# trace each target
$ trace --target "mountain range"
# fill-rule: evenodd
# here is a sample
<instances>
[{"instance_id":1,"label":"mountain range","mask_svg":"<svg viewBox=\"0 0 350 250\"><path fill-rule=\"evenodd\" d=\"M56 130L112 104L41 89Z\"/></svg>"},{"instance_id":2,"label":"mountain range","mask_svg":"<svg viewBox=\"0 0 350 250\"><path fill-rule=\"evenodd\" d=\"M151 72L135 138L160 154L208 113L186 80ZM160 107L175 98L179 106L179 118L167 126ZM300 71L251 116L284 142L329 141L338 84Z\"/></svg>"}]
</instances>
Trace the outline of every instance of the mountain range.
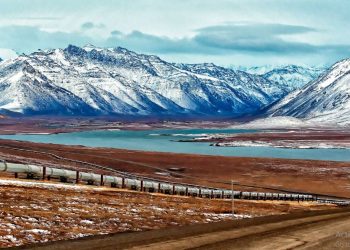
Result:
<instances>
[{"instance_id":1,"label":"mountain range","mask_svg":"<svg viewBox=\"0 0 350 250\"><path fill-rule=\"evenodd\" d=\"M290 116L320 123L336 123L342 125L350 124L350 58L336 63L321 76L317 79L308 83L302 88L292 92L283 98L269 109L267 112L270 116Z\"/></svg>"},{"instance_id":2,"label":"mountain range","mask_svg":"<svg viewBox=\"0 0 350 250\"><path fill-rule=\"evenodd\" d=\"M292 65L289 65L281 67L275 68L261 75L265 78L273 82L276 82L285 86L289 91L293 91L302 88L304 85L317 78L323 73L324 73L326 69L321 67L307 67Z\"/></svg>"},{"instance_id":3,"label":"mountain range","mask_svg":"<svg viewBox=\"0 0 350 250\"><path fill-rule=\"evenodd\" d=\"M173 116L194 115L216 116L218 115L234 117L253 113L285 96L290 91L286 86L257 75L230 69L211 64L175 64L167 62L154 55L139 54L120 47L104 49L89 45L81 48L70 44L67 48L42 51L38 51L28 55L21 55L14 59L0 63L0 109L31 115L36 114L81 115L167 115Z\"/></svg>"},{"instance_id":4,"label":"mountain range","mask_svg":"<svg viewBox=\"0 0 350 250\"><path fill-rule=\"evenodd\" d=\"M290 116L324 120L342 115L342 121L346 123L349 116L349 60L341 61L329 69L306 67L291 65L265 70L249 70L245 71L222 67L211 63L193 64L169 63L154 55L139 54L121 47L113 48L99 48L92 45L81 47L70 45L64 49L40 50L28 55L22 54L16 58L0 62L0 108L3 113L17 113L27 115L108 115L174 117L228 117L232 118L261 113L263 109L267 116Z\"/></svg>"},{"instance_id":5,"label":"mountain range","mask_svg":"<svg viewBox=\"0 0 350 250\"><path fill-rule=\"evenodd\" d=\"M298 89L302 87L309 82L315 79L323 73L326 69L326 67L313 67L315 66L310 67L295 65L283 65L279 66L265 65L266 66L242 67L238 67L237 69L253 74L259 75L271 81L276 82L283 85L291 91Z\"/></svg>"}]
</instances>

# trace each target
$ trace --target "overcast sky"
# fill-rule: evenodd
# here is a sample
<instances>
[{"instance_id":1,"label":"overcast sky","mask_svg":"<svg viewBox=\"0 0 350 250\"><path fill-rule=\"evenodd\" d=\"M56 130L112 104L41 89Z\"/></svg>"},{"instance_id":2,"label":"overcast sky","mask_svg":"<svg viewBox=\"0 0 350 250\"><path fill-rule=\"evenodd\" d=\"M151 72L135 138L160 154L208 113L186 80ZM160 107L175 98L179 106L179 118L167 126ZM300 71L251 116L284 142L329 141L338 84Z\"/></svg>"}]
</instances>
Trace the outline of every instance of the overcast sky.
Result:
<instances>
[{"instance_id":1,"label":"overcast sky","mask_svg":"<svg viewBox=\"0 0 350 250\"><path fill-rule=\"evenodd\" d=\"M156 54L169 61L190 63L211 62L221 65L240 65L244 66L293 64L306 65L329 65L340 59L350 57L350 1L345 0L189 0L58 0L0 0L0 57L5 58L14 56L12 49L18 53L29 53L38 49L63 48L70 44L82 46L89 43L104 47L124 47L138 52Z\"/></svg>"}]
</instances>

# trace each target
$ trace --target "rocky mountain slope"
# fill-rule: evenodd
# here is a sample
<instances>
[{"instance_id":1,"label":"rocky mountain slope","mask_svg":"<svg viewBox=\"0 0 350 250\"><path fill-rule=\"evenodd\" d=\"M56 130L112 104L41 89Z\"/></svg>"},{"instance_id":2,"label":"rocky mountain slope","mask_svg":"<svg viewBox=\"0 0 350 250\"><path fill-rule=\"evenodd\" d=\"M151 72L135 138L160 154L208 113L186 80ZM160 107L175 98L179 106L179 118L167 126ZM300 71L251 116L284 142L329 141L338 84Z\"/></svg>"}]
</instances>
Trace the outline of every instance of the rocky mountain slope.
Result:
<instances>
[{"instance_id":1,"label":"rocky mountain slope","mask_svg":"<svg viewBox=\"0 0 350 250\"><path fill-rule=\"evenodd\" d=\"M335 64L324 74L316 80L309 83L301 89L290 93L267 111L270 116L291 116L299 118L303 118L321 123L330 122L334 122L340 124L350 124L350 59L346 59Z\"/></svg>"},{"instance_id":2,"label":"rocky mountain slope","mask_svg":"<svg viewBox=\"0 0 350 250\"><path fill-rule=\"evenodd\" d=\"M326 67L310 67L295 65L274 66L270 65L264 65L266 66L244 67L237 68L248 73L253 74L259 75L273 82L279 83L285 87L290 91L298 89L302 87L309 82L316 79L323 73L326 71Z\"/></svg>"},{"instance_id":3,"label":"rocky mountain slope","mask_svg":"<svg viewBox=\"0 0 350 250\"><path fill-rule=\"evenodd\" d=\"M274 70L269 71L262 75L262 76L271 81L281 84L287 88L291 91L301 88L308 83L318 78L325 70L324 68L307 67L303 67L294 65L290 65L282 67L273 69Z\"/></svg>"},{"instance_id":4,"label":"rocky mountain slope","mask_svg":"<svg viewBox=\"0 0 350 250\"><path fill-rule=\"evenodd\" d=\"M196 64L192 65L167 63L156 56L139 54L120 47L104 49L89 45L82 48L71 45L66 48L37 52L27 55L22 55L14 59L0 62L0 109L18 112L23 114L80 115L158 115L181 116L197 115L216 116L220 115L233 117L253 113L285 96L289 90L286 86L268 80L260 76L221 67L211 64Z\"/></svg>"}]
</instances>

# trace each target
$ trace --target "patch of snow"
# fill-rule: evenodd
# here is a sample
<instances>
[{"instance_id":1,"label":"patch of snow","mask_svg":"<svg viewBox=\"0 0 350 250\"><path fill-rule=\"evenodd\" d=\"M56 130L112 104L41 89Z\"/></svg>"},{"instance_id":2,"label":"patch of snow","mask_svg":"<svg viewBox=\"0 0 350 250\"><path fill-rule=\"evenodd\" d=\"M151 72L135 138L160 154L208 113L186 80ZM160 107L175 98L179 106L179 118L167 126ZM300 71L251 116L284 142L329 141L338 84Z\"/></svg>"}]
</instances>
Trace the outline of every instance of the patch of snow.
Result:
<instances>
[{"instance_id":1,"label":"patch of snow","mask_svg":"<svg viewBox=\"0 0 350 250\"><path fill-rule=\"evenodd\" d=\"M90 220L82 220L81 219L80 224L85 224L89 225L94 224L94 222Z\"/></svg>"},{"instance_id":2,"label":"patch of snow","mask_svg":"<svg viewBox=\"0 0 350 250\"><path fill-rule=\"evenodd\" d=\"M50 231L49 230L39 229L28 229L30 230L25 230L26 232L31 233L42 235L50 234Z\"/></svg>"},{"instance_id":3,"label":"patch of snow","mask_svg":"<svg viewBox=\"0 0 350 250\"><path fill-rule=\"evenodd\" d=\"M321 125L305 119L299 119L294 117L286 116L277 116L275 117L271 117L254 120L250 122L242 124L230 126L230 128L245 129L269 129L290 128L297 128L318 127L330 125L328 126L334 126L334 124L321 124Z\"/></svg>"},{"instance_id":4,"label":"patch of snow","mask_svg":"<svg viewBox=\"0 0 350 250\"><path fill-rule=\"evenodd\" d=\"M6 235L4 236L0 236L0 240L7 240L13 243L15 243L19 240L17 238L12 235Z\"/></svg>"},{"instance_id":5,"label":"patch of snow","mask_svg":"<svg viewBox=\"0 0 350 250\"><path fill-rule=\"evenodd\" d=\"M278 141L274 141L270 142L262 141L241 141L221 142L214 144L214 146L225 147L265 147L286 148L309 149L350 149L350 143L327 142L320 141L294 140L282 140Z\"/></svg>"},{"instance_id":6,"label":"patch of snow","mask_svg":"<svg viewBox=\"0 0 350 250\"><path fill-rule=\"evenodd\" d=\"M4 179L0 179L0 185L7 185L25 187L30 187L47 188L52 189L52 188L56 189L58 188L62 189L81 190L85 190L93 188L94 189L99 189L99 188L83 186L81 185L66 184L58 183L52 183L34 182L22 180L16 180Z\"/></svg>"}]
</instances>

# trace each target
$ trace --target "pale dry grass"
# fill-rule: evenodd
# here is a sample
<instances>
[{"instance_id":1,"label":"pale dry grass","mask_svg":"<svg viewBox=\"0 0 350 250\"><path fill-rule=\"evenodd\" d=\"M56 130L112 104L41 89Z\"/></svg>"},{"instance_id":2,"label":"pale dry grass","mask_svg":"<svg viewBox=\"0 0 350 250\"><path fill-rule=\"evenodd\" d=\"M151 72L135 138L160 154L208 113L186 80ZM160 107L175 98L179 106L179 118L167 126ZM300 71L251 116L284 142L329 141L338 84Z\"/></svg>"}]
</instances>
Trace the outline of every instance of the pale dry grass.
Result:
<instances>
[{"instance_id":1,"label":"pale dry grass","mask_svg":"<svg viewBox=\"0 0 350 250\"><path fill-rule=\"evenodd\" d=\"M203 223L231 219L231 200L214 200L143 193L114 189L83 186L78 187L71 185L58 185L48 182L49 186L37 186L40 182L18 181L13 183L12 179L9 183L3 182L0 188L0 247L4 247L80 237L91 235L130 231L138 231L198 223ZM248 216L257 216L282 213L287 213L299 210L322 209L330 206L318 205L311 203L256 201L235 201L236 213ZM37 183L33 186L27 186L33 183Z\"/></svg>"}]
</instances>

